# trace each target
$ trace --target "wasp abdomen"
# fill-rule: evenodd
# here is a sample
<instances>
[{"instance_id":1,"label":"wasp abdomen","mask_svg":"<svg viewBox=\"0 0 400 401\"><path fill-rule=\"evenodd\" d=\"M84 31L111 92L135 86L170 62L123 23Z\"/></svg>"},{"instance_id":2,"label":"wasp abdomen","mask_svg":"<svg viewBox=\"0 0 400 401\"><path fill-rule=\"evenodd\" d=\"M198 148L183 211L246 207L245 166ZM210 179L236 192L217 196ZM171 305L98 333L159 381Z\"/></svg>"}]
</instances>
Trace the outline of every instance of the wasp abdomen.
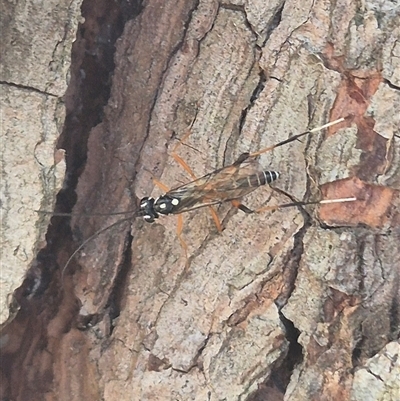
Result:
<instances>
[{"instance_id":1,"label":"wasp abdomen","mask_svg":"<svg viewBox=\"0 0 400 401\"><path fill-rule=\"evenodd\" d=\"M261 172L254 174L253 174L238 181L238 188L254 188L271 183L272 182L279 178L279 173L275 171L261 171Z\"/></svg>"}]
</instances>

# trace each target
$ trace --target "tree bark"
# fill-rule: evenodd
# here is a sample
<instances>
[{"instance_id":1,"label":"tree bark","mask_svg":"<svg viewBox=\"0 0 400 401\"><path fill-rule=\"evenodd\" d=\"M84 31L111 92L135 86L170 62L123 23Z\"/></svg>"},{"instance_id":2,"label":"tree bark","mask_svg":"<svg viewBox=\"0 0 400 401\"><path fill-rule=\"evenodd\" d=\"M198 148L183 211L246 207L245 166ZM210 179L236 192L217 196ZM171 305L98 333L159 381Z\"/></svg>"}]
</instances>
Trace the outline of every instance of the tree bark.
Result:
<instances>
[{"instance_id":1,"label":"tree bark","mask_svg":"<svg viewBox=\"0 0 400 401\"><path fill-rule=\"evenodd\" d=\"M166 3L156 0L131 6L128 18L123 18L125 2L110 9L107 3L83 3L84 24L80 26L72 55L71 80L65 99L67 115L61 145L67 150L67 179L62 198L68 207L76 201L70 223L75 246L66 222L54 223L47 236L46 262L54 265L39 293L27 279L16 296L20 310L2 332L13 339L3 347L3 398L29 400L398 400L400 391L399 300L400 225L399 212L400 28L399 10L395 5L345 2L253 2L226 4L178 0ZM262 155L259 162L267 169L279 171L280 177L272 189L261 187L242 200L250 209L300 200L332 199L356 196L356 202L282 209L248 216L226 203L216 209L225 230L218 233L206 207L184 214L183 238L188 247L186 257L176 233L176 216L167 216L150 225L140 219L127 220L92 238L66 267L67 259L78 245L101 229L122 218L111 213L136 209L140 197L161 195L152 178L172 188L193 180L171 156L175 149L198 177L234 162L241 153L258 150L343 116L347 121ZM110 44L118 37L113 64Z\"/></svg>"},{"instance_id":2,"label":"tree bark","mask_svg":"<svg viewBox=\"0 0 400 401\"><path fill-rule=\"evenodd\" d=\"M2 220L1 253L0 322L4 322L8 317L7 299L20 284L28 267L43 244L51 215L37 214L38 210L49 211L53 209L56 195L62 184L65 169L63 151L55 152L55 145L61 132L65 115L65 111L61 99L67 87L67 75L70 65L71 44L75 34L79 12L79 4L72 2L63 4L49 1L46 10L31 2L14 4L2 4L1 21L1 50L2 60L0 68L1 102L1 216Z\"/></svg>"}]
</instances>

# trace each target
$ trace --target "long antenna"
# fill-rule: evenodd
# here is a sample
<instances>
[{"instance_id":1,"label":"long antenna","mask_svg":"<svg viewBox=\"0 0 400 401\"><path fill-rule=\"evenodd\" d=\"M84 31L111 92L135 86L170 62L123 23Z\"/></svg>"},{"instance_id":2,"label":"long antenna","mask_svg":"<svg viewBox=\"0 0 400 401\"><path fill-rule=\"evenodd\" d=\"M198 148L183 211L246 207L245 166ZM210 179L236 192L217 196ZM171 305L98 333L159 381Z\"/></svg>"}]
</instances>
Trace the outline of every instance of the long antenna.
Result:
<instances>
[{"instance_id":1,"label":"long antenna","mask_svg":"<svg viewBox=\"0 0 400 401\"><path fill-rule=\"evenodd\" d=\"M78 247L70 256L62 269L61 274L61 279L63 279L63 276L66 269L69 265L72 260L79 251L84 248L85 245L92 240L102 233L106 231L111 228L123 223L131 220L137 216L134 215L123 219L113 223L97 231L81 243Z\"/></svg>"},{"instance_id":2,"label":"long antenna","mask_svg":"<svg viewBox=\"0 0 400 401\"><path fill-rule=\"evenodd\" d=\"M270 151L276 148L296 140L304 136L324 129L337 124L346 120L343 117L341 118L336 120L315 128L293 136L283 141L271 146L267 147L256 152L250 154L251 157L254 157Z\"/></svg>"},{"instance_id":3,"label":"long antenna","mask_svg":"<svg viewBox=\"0 0 400 401\"><path fill-rule=\"evenodd\" d=\"M47 211L35 210L36 213L40 214L51 215L55 217L67 217L78 216L82 217L103 216L111 216L120 215L133 214L137 212L136 210L132 211L126 211L107 213L90 213L86 214L77 213L57 212ZM130 217L138 217L134 215Z\"/></svg>"},{"instance_id":4,"label":"long antenna","mask_svg":"<svg viewBox=\"0 0 400 401\"><path fill-rule=\"evenodd\" d=\"M338 119L315 128L293 136L285 140L256 152L250 154L250 157L254 157L272 150L280 146L287 144L300 138L304 136L324 129L340 123L346 120L344 117ZM282 208L298 206L304 206L314 204L324 204L339 203L356 201L358 199L355 197L351 197L347 198L331 199L324 200L304 202L294 202L281 205L273 206L266 206L261 208L257 210L257 212Z\"/></svg>"},{"instance_id":5,"label":"long antenna","mask_svg":"<svg viewBox=\"0 0 400 401\"><path fill-rule=\"evenodd\" d=\"M63 277L65 271L78 252L84 248L84 246L99 235L111 228L140 216L139 212L117 212L109 214L104 214L100 213L90 214L90 216L104 216L130 214L134 214L128 217L113 223L97 231L82 242L74 252L70 256L61 271L61 277ZM341 118L336 120L315 128L293 136L279 143L250 154L249 157L254 157L278 147L287 144L300 138L308 134L313 133L345 121L345 118ZM268 206L260 208L256 212L273 209L305 205L316 204L321 204L356 201L355 196L350 198L335 199L307 202L295 202L282 205L272 206ZM78 214L70 213L51 213L54 216L61 216L70 217ZM49 212L39 211L37 213L47 214ZM245 210L245 206L242 210L247 211Z\"/></svg>"}]
</instances>

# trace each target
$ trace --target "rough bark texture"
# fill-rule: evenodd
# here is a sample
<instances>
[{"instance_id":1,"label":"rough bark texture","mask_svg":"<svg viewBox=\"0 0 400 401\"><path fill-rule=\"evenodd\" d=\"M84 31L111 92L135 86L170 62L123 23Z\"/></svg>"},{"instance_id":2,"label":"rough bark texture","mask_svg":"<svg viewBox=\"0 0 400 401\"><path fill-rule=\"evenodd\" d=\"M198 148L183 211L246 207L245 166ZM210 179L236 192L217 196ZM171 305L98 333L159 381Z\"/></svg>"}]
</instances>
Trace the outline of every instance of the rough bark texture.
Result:
<instances>
[{"instance_id":1,"label":"rough bark texture","mask_svg":"<svg viewBox=\"0 0 400 401\"><path fill-rule=\"evenodd\" d=\"M70 65L71 44L75 34L79 16L79 2L63 2L48 1L45 10L36 3L27 1L14 4L10 2L2 4L1 17L1 54L0 77L1 129L1 262L0 295L0 322L4 322L8 317L8 303L10 296L21 283L26 271L40 248L44 247L45 235L51 215L44 216L35 212L39 210L52 211L57 192L61 189L65 166L62 153L55 151L55 145L61 132L65 117L65 111L61 99L67 87L67 75ZM30 19L34 14L35 20Z\"/></svg>"},{"instance_id":2,"label":"rough bark texture","mask_svg":"<svg viewBox=\"0 0 400 401\"><path fill-rule=\"evenodd\" d=\"M218 233L205 208L184 215L183 237L189 248L187 261L176 234L176 217L166 217L150 225L139 219L114 226L87 243L65 270L65 264L74 247L65 221L49 231L46 255L54 266L40 294L26 281L17 294L20 311L2 331L3 399L32 400L397 400L400 396L399 295L400 231L400 144L400 8L393 3L308 1L226 3L152 0L144 4L83 3L84 24L80 26L72 54L71 81L65 98L67 114L61 145L67 150L68 181L57 208L67 211L77 198L70 221L75 245L122 217L83 215L135 210L138 197L161 194L153 185L152 176L172 188L191 179L170 155L193 121L190 134L177 150L198 177L232 162L243 152L257 150L340 117L348 117L346 122L260 156L261 164L282 174L274 189L261 188L244 198L248 207L291 202L293 198L309 200L356 196L357 202L283 209L258 215L245 215L226 204L217 209L225 231ZM114 56L111 46L119 35Z\"/></svg>"}]
</instances>

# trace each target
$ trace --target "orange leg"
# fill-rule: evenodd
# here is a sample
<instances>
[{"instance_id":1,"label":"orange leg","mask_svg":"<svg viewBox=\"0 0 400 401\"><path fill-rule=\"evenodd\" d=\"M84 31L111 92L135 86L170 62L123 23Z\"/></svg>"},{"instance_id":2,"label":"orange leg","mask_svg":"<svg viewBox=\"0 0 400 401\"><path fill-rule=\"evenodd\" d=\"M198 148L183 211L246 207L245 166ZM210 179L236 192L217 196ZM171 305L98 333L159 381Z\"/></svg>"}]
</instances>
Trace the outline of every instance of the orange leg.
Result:
<instances>
[{"instance_id":1,"label":"orange leg","mask_svg":"<svg viewBox=\"0 0 400 401\"><path fill-rule=\"evenodd\" d=\"M191 169L187 164L178 154L174 153L170 154L178 164L182 166L185 171L190 175L193 180L196 180L197 178ZM215 210L212 206L208 206L210 212L215 224L218 231L222 233L222 226Z\"/></svg>"},{"instance_id":2,"label":"orange leg","mask_svg":"<svg viewBox=\"0 0 400 401\"><path fill-rule=\"evenodd\" d=\"M181 140L179 142L174 148L171 154L171 155L174 159L188 174L192 179L192 180L196 180L197 178L193 171L192 170L189 166L176 152L176 151L181 145L189 136L191 132L190 130L194 122L194 119L188 130ZM212 206L208 206L209 209L217 229L220 232L222 232L222 226L217 214L215 210Z\"/></svg>"},{"instance_id":3,"label":"orange leg","mask_svg":"<svg viewBox=\"0 0 400 401\"><path fill-rule=\"evenodd\" d=\"M154 184L162 190L162 191L167 192L171 189L169 188L164 184L155 178L153 176L152 180Z\"/></svg>"},{"instance_id":4,"label":"orange leg","mask_svg":"<svg viewBox=\"0 0 400 401\"><path fill-rule=\"evenodd\" d=\"M232 200L231 202L233 206L239 209L248 214L254 213L254 211L250 209L241 203L240 201L236 200Z\"/></svg>"},{"instance_id":5,"label":"orange leg","mask_svg":"<svg viewBox=\"0 0 400 401\"><path fill-rule=\"evenodd\" d=\"M192 170L186 162L177 154L177 150L187 139L190 135L191 133L191 129L194 123L195 119L194 118L187 130L182 139L180 139L173 149L171 155L174 159L189 175L193 180L196 180L197 178Z\"/></svg>"},{"instance_id":6,"label":"orange leg","mask_svg":"<svg viewBox=\"0 0 400 401\"><path fill-rule=\"evenodd\" d=\"M217 230L220 232L224 231L223 230L221 223L217 214L215 210L212 206L208 206L209 208L209 210L216 226Z\"/></svg>"},{"instance_id":7,"label":"orange leg","mask_svg":"<svg viewBox=\"0 0 400 401\"><path fill-rule=\"evenodd\" d=\"M174 153L171 154L171 155L178 164L190 175L193 180L196 180L197 178L191 169L188 165L178 154Z\"/></svg>"},{"instance_id":8,"label":"orange leg","mask_svg":"<svg viewBox=\"0 0 400 401\"><path fill-rule=\"evenodd\" d=\"M182 236L183 228L183 218L182 214L178 214L177 217L177 235L180 242L182 248L184 252L186 261L185 265L187 268L188 264L188 247ZM155 185L165 192L169 192L169 188L158 180L154 178L153 177L153 181Z\"/></svg>"}]
</instances>

